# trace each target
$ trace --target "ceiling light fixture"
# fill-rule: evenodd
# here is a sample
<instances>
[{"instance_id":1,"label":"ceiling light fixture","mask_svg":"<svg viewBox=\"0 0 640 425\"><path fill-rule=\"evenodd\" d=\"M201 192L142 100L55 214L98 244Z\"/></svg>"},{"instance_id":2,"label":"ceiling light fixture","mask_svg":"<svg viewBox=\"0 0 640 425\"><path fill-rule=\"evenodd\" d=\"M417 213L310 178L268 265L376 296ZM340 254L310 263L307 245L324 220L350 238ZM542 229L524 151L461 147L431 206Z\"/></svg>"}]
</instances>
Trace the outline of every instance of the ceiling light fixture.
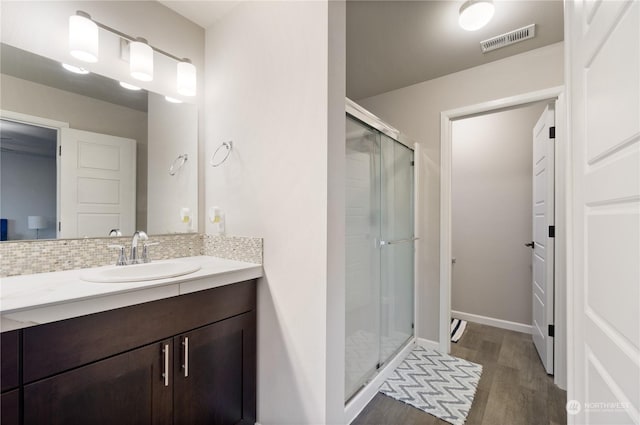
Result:
<instances>
[{"instance_id":1,"label":"ceiling light fixture","mask_svg":"<svg viewBox=\"0 0 640 425\"><path fill-rule=\"evenodd\" d=\"M89 74L89 72L87 69L65 63L63 63L62 66L65 69L71 72L82 75Z\"/></svg>"},{"instance_id":2,"label":"ceiling light fixture","mask_svg":"<svg viewBox=\"0 0 640 425\"><path fill-rule=\"evenodd\" d=\"M492 0L468 0L460 7L459 14L459 25L464 29L468 31L475 31L485 26L492 18L494 14L495 8Z\"/></svg>"},{"instance_id":3,"label":"ceiling light fixture","mask_svg":"<svg viewBox=\"0 0 640 425\"><path fill-rule=\"evenodd\" d=\"M120 86L126 89L134 91L138 91L142 89L141 88L137 86L133 85L129 83L123 82L122 81L118 83Z\"/></svg>"},{"instance_id":4,"label":"ceiling light fixture","mask_svg":"<svg viewBox=\"0 0 640 425\"><path fill-rule=\"evenodd\" d=\"M196 69L189 59L184 59L169 53L151 45L144 39L133 37L97 21L84 11L79 11L69 18L69 46L71 55L86 62L98 62L98 28L105 30L121 38L129 47L130 73L132 77L145 82L153 80L154 69L153 60L154 53L158 53L176 61L177 65L176 91L185 96L195 96L197 91L196 76Z\"/></svg>"},{"instance_id":5,"label":"ceiling light fixture","mask_svg":"<svg viewBox=\"0 0 640 425\"><path fill-rule=\"evenodd\" d=\"M96 23L92 21L90 15L79 10L75 15L69 17L69 50L71 55L76 58L85 62L94 63L98 61L98 27Z\"/></svg>"}]
</instances>

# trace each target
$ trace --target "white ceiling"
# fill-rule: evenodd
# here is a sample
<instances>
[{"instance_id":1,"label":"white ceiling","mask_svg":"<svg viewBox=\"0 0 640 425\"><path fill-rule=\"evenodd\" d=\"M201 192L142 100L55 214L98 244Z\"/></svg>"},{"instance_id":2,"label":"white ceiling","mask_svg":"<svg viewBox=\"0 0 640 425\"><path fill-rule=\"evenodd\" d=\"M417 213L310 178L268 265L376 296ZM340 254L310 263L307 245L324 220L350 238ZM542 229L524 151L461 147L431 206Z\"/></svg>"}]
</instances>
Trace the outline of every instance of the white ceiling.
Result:
<instances>
[{"instance_id":1,"label":"white ceiling","mask_svg":"<svg viewBox=\"0 0 640 425\"><path fill-rule=\"evenodd\" d=\"M239 0L201 0L197 1L191 0L159 0L160 3L166 6L205 29L210 27L227 13L241 1Z\"/></svg>"},{"instance_id":2,"label":"white ceiling","mask_svg":"<svg viewBox=\"0 0 640 425\"><path fill-rule=\"evenodd\" d=\"M457 24L458 10L465 0L427 1L377 1L347 0L347 97L354 99L360 99L442 76L564 40L563 39L563 0L494 0L495 14L492 20L486 27L474 32L465 31ZM536 37L483 55L479 43L484 40L527 25L536 23Z\"/></svg>"},{"instance_id":3,"label":"white ceiling","mask_svg":"<svg viewBox=\"0 0 640 425\"><path fill-rule=\"evenodd\" d=\"M57 135L56 130L7 120L0 120L0 151L5 152L11 152L55 158L57 139Z\"/></svg>"}]
</instances>

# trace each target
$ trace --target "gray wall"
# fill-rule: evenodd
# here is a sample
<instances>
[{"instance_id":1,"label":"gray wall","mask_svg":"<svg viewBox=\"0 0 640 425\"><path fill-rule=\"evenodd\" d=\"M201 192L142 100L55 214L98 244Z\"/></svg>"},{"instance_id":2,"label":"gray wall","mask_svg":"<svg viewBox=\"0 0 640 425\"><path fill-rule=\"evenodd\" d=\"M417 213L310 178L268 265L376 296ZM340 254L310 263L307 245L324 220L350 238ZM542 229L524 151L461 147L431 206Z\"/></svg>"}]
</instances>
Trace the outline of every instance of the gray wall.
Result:
<instances>
[{"instance_id":1,"label":"gray wall","mask_svg":"<svg viewBox=\"0 0 640 425\"><path fill-rule=\"evenodd\" d=\"M438 340L439 304L440 196L440 112L448 110L552 87L563 84L563 42L552 45L435 79L358 101L362 105L421 144L424 149L424 161L426 169L424 189L417 197L421 214L419 226L421 258L418 258L417 309L416 335L433 341Z\"/></svg>"},{"instance_id":2,"label":"gray wall","mask_svg":"<svg viewBox=\"0 0 640 425\"><path fill-rule=\"evenodd\" d=\"M27 222L27 216L43 216L46 220L47 228L39 230L39 239L55 239L56 235L55 227L56 217L56 158L9 152L1 152L0 157L0 191L1 195L0 206L2 217L8 219L8 240L36 239L36 231L28 229ZM28 192L24 190L25 186L31 188ZM56 143L55 139L51 142Z\"/></svg>"},{"instance_id":3,"label":"gray wall","mask_svg":"<svg viewBox=\"0 0 640 425\"><path fill-rule=\"evenodd\" d=\"M531 249L523 245L532 239L532 130L547 103L539 103L531 106L454 121L452 128L452 252L456 262L452 270L452 310L530 325L532 317L531 262Z\"/></svg>"}]
</instances>

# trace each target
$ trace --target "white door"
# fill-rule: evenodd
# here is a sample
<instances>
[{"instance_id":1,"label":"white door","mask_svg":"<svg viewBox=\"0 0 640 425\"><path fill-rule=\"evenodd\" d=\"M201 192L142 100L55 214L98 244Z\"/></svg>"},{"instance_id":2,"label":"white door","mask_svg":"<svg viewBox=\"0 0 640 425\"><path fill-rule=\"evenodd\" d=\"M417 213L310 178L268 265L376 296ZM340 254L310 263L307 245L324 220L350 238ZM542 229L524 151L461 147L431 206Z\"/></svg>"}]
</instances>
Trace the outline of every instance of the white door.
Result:
<instances>
[{"instance_id":1,"label":"white door","mask_svg":"<svg viewBox=\"0 0 640 425\"><path fill-rule=\"evenodd\" d=\"M547 373L553 375L553 349L554 339L549 327L554 323L554 225L554 201L555 193L554 178L555 108L553 103L546 107L533 130L533 252L532 256L533 272L532 290L533 334L533 341Z\"/></svg>"},{"instance_id":2,"label":"white door","mask_svg":"<svg viewBox=\"0 0 640 425\"><path fill-rule=\"evenodd\" d=\"M124 234L133 234L135 230L136 162L136 140L67 128L63 128L61 132L60 177L60 213L58 237L68 238L108 236L110 230L117 228Z\"/></svg>"},{"instance_id":3,"label":"white door","mask_svg":"<svg viewBox=\"0 0 640 425\"><path fill-rule=\"evenodd\" d=\"M569 374L568 399L573 400L568 409L570 424L640 424L640 1L575 1L566 2L567 43L570 96L570 127L572 166L572 249L568 306L569 310Z\"/></svg>"}]
</instances>

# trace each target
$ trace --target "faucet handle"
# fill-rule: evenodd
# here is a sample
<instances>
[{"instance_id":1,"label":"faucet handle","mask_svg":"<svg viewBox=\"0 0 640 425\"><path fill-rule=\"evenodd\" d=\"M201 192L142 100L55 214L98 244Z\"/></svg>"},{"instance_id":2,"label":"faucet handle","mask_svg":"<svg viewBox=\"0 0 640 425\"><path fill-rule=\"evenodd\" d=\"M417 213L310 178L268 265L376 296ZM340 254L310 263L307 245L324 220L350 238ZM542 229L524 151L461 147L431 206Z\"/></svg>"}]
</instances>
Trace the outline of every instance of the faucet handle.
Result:
<instances>
[{"instance_id":1,"label":"faucet handle","mask_svg":"<svg viewBox=\"0 0 640 425\"><path fill-rule=\"evenodd\" d=\"M153 246L159 245L161 243L157 242L152 242L146 243L147 242L143 243L142 262L145 263L151 262L151 260L149 256L149 252L148 247Z\"/></svg>"},{"instance_id":2,"label":"faucet handle","mask_svg":"<svg viewBox=\"0 0 640 425\"><path fill-rule=\"evenodd\" d=\"M116 266L120 266L127 265L128 263L127 256L126 258L125 246L121 245L108 245L108 248L116 249L120 250L117 262L116 261Z\"/></svg>"}]
</instances>

